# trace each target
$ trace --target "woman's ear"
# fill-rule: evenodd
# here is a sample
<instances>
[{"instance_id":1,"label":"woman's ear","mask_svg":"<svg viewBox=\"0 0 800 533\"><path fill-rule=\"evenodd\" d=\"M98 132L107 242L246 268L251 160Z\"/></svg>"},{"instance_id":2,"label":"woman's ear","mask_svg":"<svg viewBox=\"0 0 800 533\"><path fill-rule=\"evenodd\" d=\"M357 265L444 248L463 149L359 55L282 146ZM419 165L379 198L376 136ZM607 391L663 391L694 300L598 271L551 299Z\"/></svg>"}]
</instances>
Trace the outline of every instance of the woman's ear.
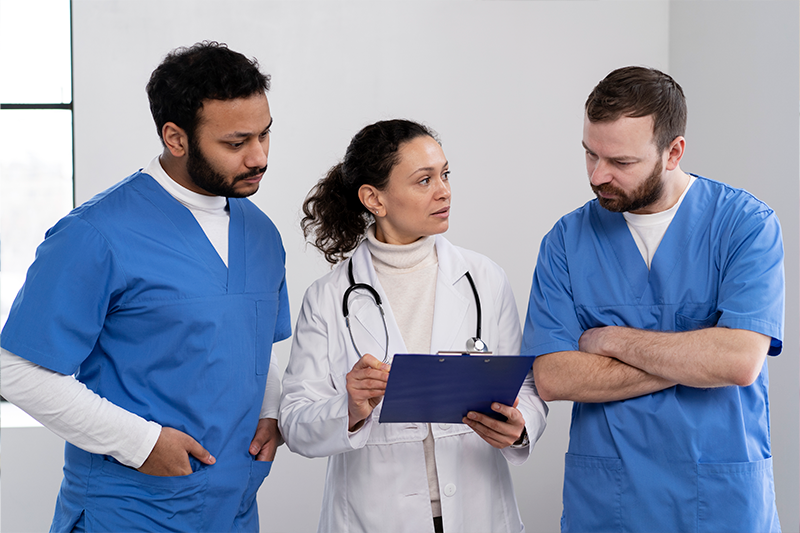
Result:
<instances>
[{"instance_id":1,"label":"woman's ear","mask_svg":"<svg viewBox=\"0 0 800 533\"><path fill-rule=\"evenodd\" d=\"M385 209L380 197L380 192L374 186L365 184L358 189L358 195L361 202L376 218L385 215Z\"/></svg>"}]
</instances>

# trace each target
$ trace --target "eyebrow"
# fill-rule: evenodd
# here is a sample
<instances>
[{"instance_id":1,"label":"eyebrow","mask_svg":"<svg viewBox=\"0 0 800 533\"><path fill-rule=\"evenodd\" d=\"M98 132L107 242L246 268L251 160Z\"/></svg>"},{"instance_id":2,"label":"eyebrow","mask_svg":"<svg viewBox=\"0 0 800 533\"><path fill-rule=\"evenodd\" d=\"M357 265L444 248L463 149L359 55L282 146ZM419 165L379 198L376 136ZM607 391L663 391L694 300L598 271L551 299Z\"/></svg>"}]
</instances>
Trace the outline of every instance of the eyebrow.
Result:
<instances>
[{"instance_id":1,"label":"eyebrow","mask_svg":"<svg viewBox=\"0 0 800 533\"><path fill-rule=\"evenodd\" d=\"M620 155L618 156L610 157L605 159L617 161L631 161L636 162L640 161L640 158L632 156ZM581 143L584 149L588 152L594 155L598 155L592 150L582 141Z\"/></svg>"},{"instance_id":2,"label":"eyebrow","mask_svg":"<svg viewBox=\"0 0 800 533\"><path fill-rule=\"evenodd\" d=\"M420 167L411 173L411 176L423 171L432 172L436 170L434 167ZM443 165L442 169L449 167L449 161L445 161L444 165Z\"/></svg>"},{"instance_id":3,"label":"eyebrow","mask_svg":"<svg viewBox=\"0 0 800 533\"><path fill-rule=\"evenodd\" d=\"M233 132L220 137L223 139L236 139L248 137L252 136L253 134L249 132ZM270 117L272 118L267 126L262 132L268 130L273 126L274 118Z\"/></svg>"}]
</instances>

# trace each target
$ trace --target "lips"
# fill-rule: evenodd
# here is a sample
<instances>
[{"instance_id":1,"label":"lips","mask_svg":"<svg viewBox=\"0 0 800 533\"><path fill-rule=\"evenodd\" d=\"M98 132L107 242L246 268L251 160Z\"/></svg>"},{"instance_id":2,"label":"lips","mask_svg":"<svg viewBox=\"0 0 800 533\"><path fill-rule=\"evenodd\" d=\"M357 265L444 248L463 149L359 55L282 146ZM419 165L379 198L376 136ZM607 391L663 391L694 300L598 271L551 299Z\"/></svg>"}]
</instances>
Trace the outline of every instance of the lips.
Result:
<instances>
[{"instance_id":1,"label":"lips","mask_svg":"<svg viewBox=\"0 0 800 533\"><path fill-rule=\"evenodd\" d=\"M449 214L450 206L443 208L436 212L432 213L432 216L441 217L445 217L449 216Z\"/></svg>"}]
</instances>

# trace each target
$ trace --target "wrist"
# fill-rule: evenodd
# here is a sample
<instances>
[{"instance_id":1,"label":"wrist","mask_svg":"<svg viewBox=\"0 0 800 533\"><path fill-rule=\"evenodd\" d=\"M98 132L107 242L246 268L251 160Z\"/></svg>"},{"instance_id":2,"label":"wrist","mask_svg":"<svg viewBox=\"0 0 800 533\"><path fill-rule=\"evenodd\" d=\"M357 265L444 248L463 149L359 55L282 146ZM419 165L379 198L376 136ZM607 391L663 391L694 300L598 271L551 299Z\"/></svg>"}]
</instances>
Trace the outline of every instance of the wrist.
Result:
<instances>
[{"instance_id":1,"label":"wrist","mask_svg":"<svg viewBox=\"0 0 800 533\"><path fill-rule=\"evenodd\" d=\"M523 448L529 446L529 439L526 427L524 427L520 436L511 446L513 448Z\"/></svg>"}]
</instances>

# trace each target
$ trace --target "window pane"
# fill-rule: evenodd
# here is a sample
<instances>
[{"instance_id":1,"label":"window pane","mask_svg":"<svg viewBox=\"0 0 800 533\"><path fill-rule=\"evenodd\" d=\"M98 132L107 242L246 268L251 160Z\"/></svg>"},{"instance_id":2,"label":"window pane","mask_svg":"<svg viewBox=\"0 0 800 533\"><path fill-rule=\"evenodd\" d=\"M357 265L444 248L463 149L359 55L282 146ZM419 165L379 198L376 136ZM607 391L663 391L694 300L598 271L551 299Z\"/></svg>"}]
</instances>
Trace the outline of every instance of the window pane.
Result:
<instances>
[{"instance_id":1,"label":"window pane","mask_svg":"<svg viewBox=\"0 0 800 533\"><path fill-rule=\"evenodd\" d=\"M73 187L72 150L72 112L65 110L2 110L0 114L0 183L0 326L5 323L12 302L23 282L27 269L34 259L36 248L44 238L44 233L72 208Z\"/></svg>"},{"instance_id":2,"label":"window pane","mask_svg":"<svg viewBox=\"0 0 800 533\"><path fill-rule=\"evenodd\" d=\"M72 101L71 80L70 0L0 0L0 69L2 76L0 87L0 103L68 103Z\"/></svg>"}]
</instances>

